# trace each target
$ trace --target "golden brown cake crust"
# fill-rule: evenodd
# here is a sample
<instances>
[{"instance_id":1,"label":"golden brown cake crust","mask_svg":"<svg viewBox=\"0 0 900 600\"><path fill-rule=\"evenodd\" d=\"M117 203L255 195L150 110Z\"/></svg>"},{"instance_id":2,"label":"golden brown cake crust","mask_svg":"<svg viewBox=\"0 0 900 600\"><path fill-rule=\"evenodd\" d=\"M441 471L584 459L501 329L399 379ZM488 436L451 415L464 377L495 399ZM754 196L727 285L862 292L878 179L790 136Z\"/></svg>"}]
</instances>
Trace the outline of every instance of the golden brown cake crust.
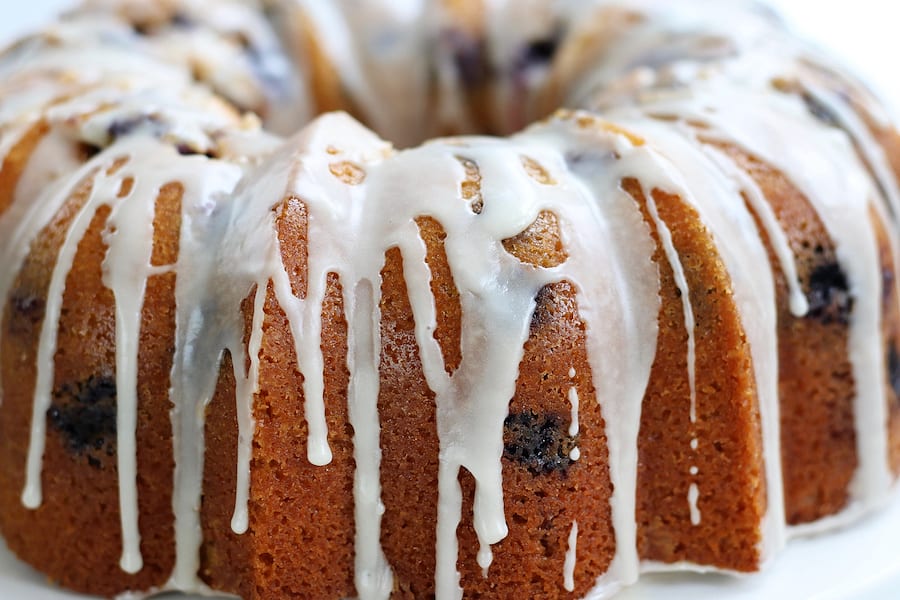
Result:
<instances>
[{"instance_id":1,"label":"golden brown cake crust","mask_svg":"<svg viewBox=\"0 0 900 600\"><path fill-rule=\"evenodd\" d=\"M763 234L775 275L778 321L782 462L787 521L791 524L806 523L837 512L847 504L849 483L858 465L853 405L855 390L848 348L848 296L840 297L840 282L846 295L846 280L839 268L833 244L819 216L801 192L774 168L734 147L722 146L723 150L753 177L765 196L785 232L795 256L799 278L808 297L814 299L810 315L798 318L791 314L786 281L767 237Z\"/></svg>"},{"instance_id":2,"label":"golden brown cake crust","mask_svg":"<svg viewBox=\"0 0 900 600\"><path fill-rule=\"evenodd\" d=\"M77 212L89 204L97 173L114 174L129 166L128 158L72 138L72 163L98 160L52 219L37 235L3 305L0 342L0 530L12 551L53 580L73 590L106 596L167 586L176 561L171 380L176 343L176 270L189 177L155 186L152 259L141 320L137 383L137 485L143 569L131 576L119 567L123 544L117 460L116 297L105 276L110 206L96 210L65 280L49 411L42 469L43 504L31 511L22 502L37 374L36 356L55 264ZM783 483L765 480L763 425L747 333L721 251L708 224L687 199L626 177L615 182L636 202L654 250L645 257L659 271L659 312L640 316L660 323L658 341L640 417L636 499L637 550L641 559L663 563L685 562L747 573L760 567L769 489ZM325 418L332 461L315 467L308 458L307 400L288 315L279 303L275 280L262 278L243 300L244 350L250 350L255 317L262 322L259 354L236 366L230 351L223 354L216 389L206 410L199 579L213 588L251 599L356 597L356 440L349 409L349 332L342 275L329 272L321 312ZM589 326L581 311L579 282L564 277L539 287L512 397L503 423L502 492L507 535L495 545L488 578L478 563L474 522L476 478L463 467L457 478L462 494L456 567L467 598L577 598L588 594L622 548L613 525L611 459L605 410L612 400L598 397L587 349ZM678 124L727 157L758 186L786 237L811 311L801 318L790 313L787 278L758 214L753 215L774 272L778 341L781 446L787 523L804 524L839 512L849 504L851 483L858 469L854 368L848 351L853 294L824 220L787 172L735 144L703 136L701 122L685 118ZM441 451L434 394L426 382L402 251L392 246L383 254L377 331L380 336L378 413L382 518L378 540L394 577L393 598L434 598ZM467 126L494 133L524 119L523 101L498 118L500 91L514 95L529 83L496 70L486 36L487 7L479 0L451 0L444 6L455 28L434 43L449 53ZM883 288L880 307L890 468L900 473L900 296L897 291L896 215L870 210ZM644 17L623 9L587 25L556 51L554 39L532 39L553 83L532 103L555 107L571 83L590 73L598 56ZM461 368L464 314L443 224L431 216L413 215L422 242L436 311L435 337L448 375ZM353 96L312 15L299 12L291 24L293 51L304 58L311 111L342 109L364 115L364 99ZM310 199L289 192L271 211L275 238L293 296L306 299L310 275ZM495 242L521 263L548 272L569 260L560 215L544 209L524 232ZM0 165L0 217L14 205L18 186L49 135L74 135L78 118L51 125L46 114L23 129ZM239 384L258 357L259 383L252 400L253 431L248 532L238 535L231 527L239 485ZM691 416L684 304L659 221L664 222L683 268L696 325L696 421ZM492 199L483 197L481 164L452 148L445 157L462 179L455 199L480 216ZM554 181L551 168L519 153L520 177L544 187L579 181L573 156L559 151L564 176ZM853 97L847 102L877 139L888 163L900 172L900 135L875 121ZM197 154L226 163L218 148L200 151L155 129L148 137L175 156ZM618 148L602 158L618 161L618 150L652 144L611 123L597 128ZM157 21L129 23L129 34L189 25L170 2ZM347 160L330 164L330 173L347 186L361 184L368 175L364 167ZM315 161L315 144L304 138L293 151L292 177ZM430 72L422 89L432 101L423 113L437 119L440 83ZM208 132L211 146L239 145L251 137L250 127L229 141L223 131ZM806 89L788 82L777 90L811 103ZM127 176L118 191L118 200L131 196L137 180ZM153 129L163 123L153 115L126 125ZM113 144L120 121L95 134ZM563 114L587 130L600 120ZM573 432L573 397L581 398L577 432ZM255 149L235 162L267 161ZM448 147L466 148L467 140L445 140ZM475 406L484 399L466 396L458 401ZM257 290L265 300L254 315ZM493 78L512 80L508 90ZM457 125L436 125L457 134ZM828 127L841 125L830 113Z\"/></svg>"},{"instance_id":3,"label":"golden brown cake crust","mask_svg":"<svg viewBox=\"0 0 900 600\"><path fill-rule=\"evenodd\" d=\"M241 538L226 533L231 515L226 501L234 496L234 478L221 468L233 464L237 422L233 410L233 381L226 362L217 395L209 409L205 516L204 577L208 583L250 598L333 597L353 594L353 582L338 583L352 572L352 459L351 440L342 441L341 403L328 403L335 458L329 468L346 482L330 494L324 469L307 464L302 440L306 439L298 381L282 381L280 358L294 355L285 319L269 293L262 355L278 368L261 372L261 389L256 399L257 439L255 446L251 531ZM570 368L576 369L575 385L589 398L589 370L572 287L557 283L539 296L531 339L526 346L518 391L510 406L516 427L507 427L508 457L503 460L510 535L497 546L489 582L483 579L474 554L477 544L469 516L460 524L460 568L467 591L495 596L505 589L528 590L541 597L577 597L584 594L607 568L614 549L609 510L609 477L596 478L606 471L605 427L597 405L592 403L581 412L582 430L593 432L578 442L587 458L575 462L560 454L552 465L530 462L517 448L540 428L552 427L561 451L575 446L568 436ZM400 255L395 249L387 253L382 274L382 376L380 396L383 501L387 509L382 525L382 544L395 572L395 597L426 597L434 593L434 526L436 522L438 445L432 397L419 367ZM509 250L524 260L559 260L560 245L554 222L544 216L523 236L508 243ZM332 305L322 349L334 348L334 372L345 372L346 336L340 303ZM563 591L561 575L571 521L579 521L580 568L575 594ZM435 221L422 221L422 231L436 275L433 284L444 289L442 234ZM305 210L291 198L279 210L279 230L305 240ZM441 303L442 347L448 355L458 354L459 324L454 322L453 302ZM306 270L303 243L281 246L298 292L303 293ZM471 514L472 482L463 474L464 515ZM288 499L278 489L284 485L293 490ZM251 564L246 573L231 564ZM279 514L265 517L266 506ZM335 448L346 448L343 460ZM317 532L329 538L316 541Z\"/></svg>"},{"instance_id":4,"label":"golden brown cake crust","mask_svg":"<svg viewBox=\"0 0 900 600\"><path fill-rule=\"evenodd\" d=\"M732 295L730 282L713 240L693 210L677 197L653 189L652 194L660 217L666 222L684 266L695 318L697 420L691 424L689 383L687 365L687 340L681 294L660 245L653 257L660 271L660 329L656 356L643 405L641 420L637 498L638 546L641 558L662 562L691 561L739 571L751 571L758 568L760 540L759 523L766 510L762 438L749 348ZM652 224L644 194L637 180L627 180L623 187L641 204L648 225ZM692 521L688 499L690 482L697 482L699 522ZM695 437L698 441L695 452L691 445ZM727 529L728 537L717 534ZM654 230L657 243L660 233Z\"/></svg>"},{"instance_id":5,"label":"golden brown cake crust","mask_svg":"<svg viewBox=\"0 0 900 600\"><path fill-rule=\"evenodd\" d=\"M735 570L754 570L759 562L757 524L765 510L758 412L754 403L751 364L725 276L709 236L692 211L676 197L656 191L653 197L688 268L690 290L708 290L693 300L698 319L698 423L694 429L687 419L685 333L681 304L671 270L658 247L654 259L661 271L662 331L642 417L638 504L640 553L644 558L666 562L692 560ZM323 312L327 415L334 460L329 467L313 467L306 459L302 388L286 319L270 288L266 298L260 389L253 409L258 428L254 446L250 533L240 537L230 532L237 434L231 359L226 356L218 389L208 411L201 576L211 586L250 598L347 596L353 594L353 437L346 413L346 331L339 279L332 275ZM581 435L568 437L570 385L585 399L594 396L573 286L565 282L546 287L536 298L537 304L505 435L504 478L510 535L496 547L491 579L484 581L474 555L478 544L469 516L459 525L460 569L466 589L480 595L496 595L509 588L547 597L579 597L607 569L616 546L610 522L605 425L597 404L581 408ZM2 499L14 517L2 524L10 547L69 588L110 595L120 589L163 585L173 564L170 472L173 468L168 398L150 383L168 379L174 333L173 274L151 278L144 312L139 424L141 529L157 533L145 537L142 549L149 568L131 578L116 568L120 548L114 455L72 452L62 433L50 428L46 458L45 505L36 512L25 511L19 502L30 403L9 401L0 410L0 424L8 447ZM383 269L381 395L384 518L381 541L396 574L395 597L421 597L433 594L434 534L438 445L432 396L421 373L400 254L389 250ZM776 272L782 335L792 346L781 349L785 444L797 443L796 461L784 472L791 522L804 522L839 509L846 501L846 486L855 466L850 399L853 390L846 357L846 328L837 306L823 306L821 320L787 317L784 283ZM67 286L56 367L56 398L107 385L114 373L113 299L99 277L105 248L100 235L108 213L102 210L81 245ZM16 285L21 301L6 306L3 356L23 356L18 364L3 364L9 397L30 398L34 375L35 332L60 236L90 191L88 178L38 239ZM756 178L799 255L800 277L809 286L816 268L835 260L823 228L802 196L779 172L733 147L721 147ZM439 310L437 336L450 372L459 364L460 307L443 247L444 231L436 220L420 219ZM306 287L306 210L301 199L290 197L276 211L278 233L294 293L302 297ZM529 229L503 243L506 250L525 263L551 267L566 260L554 214L545 211ZM174 183L162 188L156 210L153 265L167 265L176 260L182 186ZM842 404L816 399L824 392L783 392L818 379L788 365L818 360L827 351L834 369L829 381L846 381ZM69 539L84 569L71 569L71 554L52 555L33 542L51 513L74 524L69 534L47 530L45 539ZM686 499L690 465L721 479L714 498L700 493L701 523L692 526ZM551 466L528 461L520 451L536 426L550 431L558 461ZM574 593L561 589L568 530L579 523L579 566ZM843 433L826 449L811 441L810 410L842 427ZM889 343L896 345L895 288L885 286L885 329ZM881 221L873 214L886 279L895 270ZM463 472L464 515L471 515L474 482ZM686 456L692 434L705 441L715 452ZM726 523L736 535L715 546L708 541ZM800 424L792 424L791 399L806 399ZM646 201L636 181L624 185L646 212ZM92 498L101 511L88 513L72 497ZM104 531L104 536L84 541L81 526ZM587 459L568 461L568 450L578 444ZM85 347L93 352L68 358L69 349ZM252 289L244 308L250 322ZM804 462L800 459L809 448L819 448Z\"/></svg>"},{"instance_id":6,"label":"golden brown cake crust","mask_svg":"<svg viewBox=\"0 0 900 600\"><path fill-rule=\"evenodd\" d=\"M224 365L216 395L208 410L207 435L209 444L204 479L208 486L204 504L204 579L214 587L237 593L246 598L346 597L355 595L353 580L353 433L348 420L346 398L349 375L346 367L347 331L338 277L331 275L323 311L326 415L333 458L328 466L314 466L307 461L307 426L303 410L302 376L297 369L293 342L284 312L279 308L270 285L266 297L260 365L260 383L253 408L256 425L251 470L250 531L240 537L231 532L231 517L236 486L234 474L237 438L233 374L227 372L231 364ZM301 201L290 196L277 210L277 226L294 293L306 295L306 212ZM252 315L252 291L245 305L248 332Z\"/></svg>"},{"instance_id":7,"label":"golden brown cake crust","mask_svg":"<svg viewBox=\"0 0 900 600\"><path fill-rule=\"evenodd\" d=\"M106 250L101 237L109 210L100 208L80 245L66 283L55 364L53 403L46 417L48 429L43 478L44 503L37 511L24 508L21 499L31 421L31 401L35 378L35 356L49 280L61 240L74 214L85 202L90 191L89 177L72 195L63 210L38 238L15 285L14 301L6 306L2 352L3 357L19 357L17 361L4 360L2 373L7 401L0 406L0 429L6 449L1 460L0 527L11 550L54 580L75 591L112 596L126 589L147 589L164 585L174 564L171 474L173 470L169 393L157 383L168 380L174 342L174 277L170 274L150 278L143 312L138 387L140 407L138 428L140 521L145 569L132 577L119 568L121 542L116 463L115 319L112 292L102 284L101 264ZM178 205L182 193L180 183L162 188L158 198L160 230L177 232ZM177 237L171 233L160 240L155 258L163 265L177 255ZM108 170L122 168L123 161L116 161Z\"/></svg>"}]
</instances>

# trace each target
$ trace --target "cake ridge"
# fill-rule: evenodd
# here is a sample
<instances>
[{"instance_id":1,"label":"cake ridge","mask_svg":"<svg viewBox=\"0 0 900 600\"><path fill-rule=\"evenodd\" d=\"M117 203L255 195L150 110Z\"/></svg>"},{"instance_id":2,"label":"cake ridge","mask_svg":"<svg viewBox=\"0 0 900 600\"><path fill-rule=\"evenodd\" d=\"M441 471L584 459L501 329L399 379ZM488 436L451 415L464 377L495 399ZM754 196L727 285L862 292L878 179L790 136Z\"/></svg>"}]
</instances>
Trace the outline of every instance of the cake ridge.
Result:
<instances>
[{"instance_id":1,"label":"cake ridge","mask_svg":"<svg viewBox=\"0 0 900 600\"><path fill-rule=\"evenodd\" d=\"M863 514L883 503L894 483L895 443L900 433L894 376L898 198L891 127L865 89L824 65L751 2L723 10L750 23L732 36L710 18L648 1L540 4L519 15L512 3L407 5L373 2L357 15L342 3L219 1L207 15L191 0L153 5L103 0L10 51L0 62L3 169L15 188L0 217L0 295L5 300L0 344L0 467L0 507L0 525L17 553L73 587L105 594L141 589L344 597L503 595L516 585L536 595L604 597L660 565L754 571L777 554L798 523ZM120 571L95 578L65 571L65 548L41 559L22 527L42 530L80 488L57 477L62 464L91 486L112 477L96 521L119 523L103 545L119 554ZM784 390L805 380L802 349L780 343L794 328L834 343L833 365L812 365L825 389L810 386L826 421L814 435L833 435L848 483L830 482L816 463L792 481L786 439L804 432L788 419ZM48 413L68 403L97 400L71 391L97 377L115 382L115 470L95 458L101 447L68 452ZM388 404L406 401L385 380L386 337L409 331L407 380L422 384L423 432L434 436L436 456L417 457L415 436L402 447L383 426ZM290 531L334 527L336 518L354 534L352 547L301 548L335 556L333 571L353 572L350 588L321 574L300 592L284 565L301 568L269 535ZM296 44L310 48L325 22L338 22L345 33L320 45L339 70L337 91L318 89L311 56L290 56L289 32L307 31ZM289 130L333 91L341 105L407 145L436 127L451 135L399 150L344 111L326 112L286 139L263 132L261 123ZM350 480L350 514L290 488L301 463L317 467L306 492L330 477ZM425 546L409 549L434 561L434 573L414 573L392 561L399 529L434 524ZM437 499L400 516L385 498L388 484L408 495L433 482ZM571 105L506 138L462 134L483 120L504 134L537 117L546 97ZM168 380L149 383L142 353L149 337L171 357ZM137 440L152 430L157 450L171 444L175 471L138 469L149 458ZM212 495L229 497L229 530L214 545L206 538ZM150 529L144 502L171 499L171 528ZM347 386L334 392L328 357L344 343ZM232 471L209 487L208 451L235 461ZM165 395L171 427L148 424L152 394ZM459 325L446 316L434 286L444 286L459 298ZM597 35L581 66L564 62L585 31ZM265 413L292 403L303 404L293 423L272 424ZM225 396L234 423L210 427L210 407ZM347 329L344 339L323 324L336 297ZM578 339L554 342L533 348L554 327L571 327ZM322 513L322 522L291 523L302 501ZM82 321L85 289L97 294L97 320ZM388 455L433 468L385 471ZM408 78L367 80L397 64L409 66ZM731 523L735 534L708 543L708 527ZM597 13L623 27L612 32L585 17ZM280 507L282 523L263 521L267 502ZM284 428L283 437L262 444L262 427ZM346 409L345 427L335 426L335 392ZM221 79L223 55L236 63L233 79ZM409 113L390 102L412 88ZM148 314L170 323L172 332L148 327ZM368 13L377 13L385 28L364 30ZM458 345L459 362L450 367L446 344ZM429 258L438 248L450 280ZM411 22L427 24L423 31L400 35ZM295 207L296 231L281 226ZM408 307L388 306L399 293Z\"/></svg>"}]
</instances>

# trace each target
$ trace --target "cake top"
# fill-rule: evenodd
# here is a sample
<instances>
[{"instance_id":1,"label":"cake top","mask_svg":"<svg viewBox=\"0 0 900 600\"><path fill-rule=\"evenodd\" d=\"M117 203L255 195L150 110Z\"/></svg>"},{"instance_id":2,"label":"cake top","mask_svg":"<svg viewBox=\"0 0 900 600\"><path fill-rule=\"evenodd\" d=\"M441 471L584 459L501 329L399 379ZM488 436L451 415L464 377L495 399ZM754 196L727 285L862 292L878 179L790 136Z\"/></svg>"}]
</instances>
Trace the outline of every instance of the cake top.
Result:
<instances>
[{"instance_id":1,"label":"cake top","mask_svg":"<svg viewBox=\"0 0 900 600\"><path fill-rule=\"evenodd\" d=\"M116 297L118 420L134 423L140 317L147 280L160 273L175 272L177 337L170 393L175 405L177 560L171 589L203 590L197 576L203 408L212 396L225 351L234 359L239 411L238 483L232 529L240 534L248 529L249 478L263 305L269 284L289 321L304 385L310 463L331 461L324 415L321 316L328 274L340 276L349 327L350 415L356 435L357 590L362 598L388 596L392 575L380 547L378 379L380 273L387 249L401 251L425 378L436 399L441 448L437 583L440 597L460 597L456 532L461 504L457 475L465 467L476 479L475 519L481 568L490 570L492 546L506 535L501 472L502 431L539 289L564 280L576 288L596 392L607 424L617 554L600 588L634 580L639 570L634 515L640 409L656 347L659 281L650 229L620 182L633 177L640 185L684 302L689 368L693 368L693 316L683 267L664 222L655 213L654 190L677 195L696 209L719 246L751 346L763 421L768 482L780 482L774 290L769 259L747 203L756 210L788 281L794 315L810 311L786 239L756 185L714 143L733 144L782 169L820 210L858 301L850 324L851 356L860 398L861 451L853 498L863 507L878 501L889 487L884 426L884 365L867 340L879 338L877 247L869 234L869 212L898 215L900 196L883 152L854 106L879 123L886 118L864 89L785 33L775 17L752 2L703 4L703 11L663 2L487 2L476 13L450 2L90 2L0 57L0 152L7 156L30 129L46 129L8 205L0 204L1 297L6 298L32 241L85 181L91 184L53 268L39 350L33 426L23 501L30 508L42 504L41 463L63 291L77 248L98 208L109 207L103 275ZM434 335L437 320L430 273L416 219L434 217L446 234L444 245L462 307L461 363L450 370ZM134 426L118 428L124 570L140 571ZM306 291L294 291L274 223L277 208L290 198L302 201L309 215ZM526 229L545 210L557 217L567 257L559 266L531 266L509 253L503 243ZM153 216L159 191L173 181L183 190L180 254L173 264L153 264ZM780 485L770 484L763 544L770 555L786 537ZM289 134L318 113L330 84L371 128L394 140L399 150L344 113L324 114L287 138L266 131ZM860 152L879 184L842 166L857 163ZM540 116L547 118L505 139L465 133L513 133ZM252 298L252 324L246 338L242 303ZM453 134L415 145L433 133Z\"/></svg>"}]
</instances>

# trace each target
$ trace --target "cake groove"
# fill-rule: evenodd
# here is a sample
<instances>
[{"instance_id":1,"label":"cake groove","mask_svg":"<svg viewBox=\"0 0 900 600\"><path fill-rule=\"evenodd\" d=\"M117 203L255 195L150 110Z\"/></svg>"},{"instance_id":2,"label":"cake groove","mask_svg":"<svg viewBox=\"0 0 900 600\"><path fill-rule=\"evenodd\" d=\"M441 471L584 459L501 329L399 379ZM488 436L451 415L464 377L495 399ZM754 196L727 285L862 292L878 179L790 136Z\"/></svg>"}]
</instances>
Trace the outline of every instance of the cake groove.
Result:
<instances>
[{"instance_id":1,"label":"cake groove","mask_svg":"<svg viewBox=\"0 0 900 600\"><path fill-rule=\"evenodd\" d=\"M863 85L785 31L776 17L749 0L718 6L645 0L391 3L296 0L92 0L0 55L0 529L12 551L62 585L87 593L222 592L249 598L605 597L654 570L759 571L792 536L848 523L887 502L900 468L900 296L897 281L900 142L891 119Z\"/></svg>"}]
</instances>

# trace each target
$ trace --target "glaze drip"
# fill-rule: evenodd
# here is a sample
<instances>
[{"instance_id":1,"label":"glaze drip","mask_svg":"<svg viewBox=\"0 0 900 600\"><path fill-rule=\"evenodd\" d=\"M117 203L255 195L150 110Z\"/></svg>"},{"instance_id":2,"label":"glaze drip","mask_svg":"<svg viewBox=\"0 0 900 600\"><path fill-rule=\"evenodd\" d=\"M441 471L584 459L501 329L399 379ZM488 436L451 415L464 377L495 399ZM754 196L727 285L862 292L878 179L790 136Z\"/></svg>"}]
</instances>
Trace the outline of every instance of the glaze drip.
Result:
<instances>
[{"instance_id":1,"label":"glaze drip","mask_svg":"<svg viewBox=\"0 0 900 600\"><path fill-rule=\"evenodd\" d=\"M269 23L255 2L183 0L155 5L97 0L0 58L0 154L5 174L30 135L39 134L10 199L0 205L0 298L33 321L37 356L22 504L36 510L44 503L42 473L49 428L69 436L63 408L54 405L55 369L67 278L92 221L105 211L102 274L115 302L115 371L102 379L115 413L103 412L102 434L114 433L122 543L120 569L131 574L142 572L137 431L140 426L139 349L149 279L174 274L176 331L169 385L174 471L175 564L165 590L212 593L200 579L206 415L228 356L234 377L237 436L232 533L253 534L254 407L268 384L260 375L267 293L284 313L302 382L308 463L324 468L334 460L326 403L322 313L330 277L339 282L348 326L346 399L353 444L353 583L360 599L390 598L398 578L384 551L381 436L380 389L382 273L387 252L399 251L424 379L434 398L438 447L434 590L438 600L463 598L458 529L470 517L478 540L477 565L489 580L496 546L509 535L504 465L515 461L533 476L565 476L594 458L579 440L592 435L584 416L598 406L605 426L615 552L587 597L600 598L636 580L642 568L635 518L642 406L657 348L661 299L656 247L674 274L686 336L688 464L680 493L685 522L700 527L714 486L697 460L712 445L702 436L709 409L698 400L698 319L706 290L690 288L688 275L697 259L678 250L661 207L674 195L697 214L696 224L713 238L731 283L723 296L736 304L750 353L762 441L766 516L758 523L760 563L779 550L787 536L782 485L774 270L766 246L785 279L790 313L848 327L858 466L843 519L854 518L882 502L894 480L889 468L881 274L871 215L888 222L900 215L899 189L873 129L877 105L861 91L848 102L841 76L815 68L819 59L748 1L729 6L748 21L738 32L724 31L721 7L692 13L660 2L487 3L470 23L442 3L265 2L289 25ZM571 284L587 352L587 374L570 369L562 391L569 415L509 413L540 293L546 285ZM829 284L806 293L789 239L762 188L724 149L736 148L778 169L808 198L835 244L837 262L811 278ZM449 368L436 333L439 313L420 219L437 221L461 310L459 365ZM72 210L43 298L18 297L12 287L42 232L62 209ZM547 98L556 96L572 107L507 138L457 135L400 151L342 111L323 114L286 140L261 131L260 119L279 131L292 131L325 107L350 109L406 147L435 132L461 134L489 122L491 131L511 132L547 112ZM503 242L523 233L544 212L555 217L566 258L553 266L535 266L513 257ZM178 258L167 265L153 263L157 198L174 185L181 204ZM304 289L294 289L286 258L301 241L277 235L277 212L286 201L301 204L308 218ZM550 424L557 439L536 442L537 455L553 446L552 461L504 448L504 430ZM559 586L572 593L590 527L571 521ZM623 25L620 32L601 28L583 48L595 12ZM462 473L475 479L472 513L464 515ZM636 181L650 219L624 185ZM890 230L890 251L899 265L897 235Z\"/></svg>"}]
</instances>

